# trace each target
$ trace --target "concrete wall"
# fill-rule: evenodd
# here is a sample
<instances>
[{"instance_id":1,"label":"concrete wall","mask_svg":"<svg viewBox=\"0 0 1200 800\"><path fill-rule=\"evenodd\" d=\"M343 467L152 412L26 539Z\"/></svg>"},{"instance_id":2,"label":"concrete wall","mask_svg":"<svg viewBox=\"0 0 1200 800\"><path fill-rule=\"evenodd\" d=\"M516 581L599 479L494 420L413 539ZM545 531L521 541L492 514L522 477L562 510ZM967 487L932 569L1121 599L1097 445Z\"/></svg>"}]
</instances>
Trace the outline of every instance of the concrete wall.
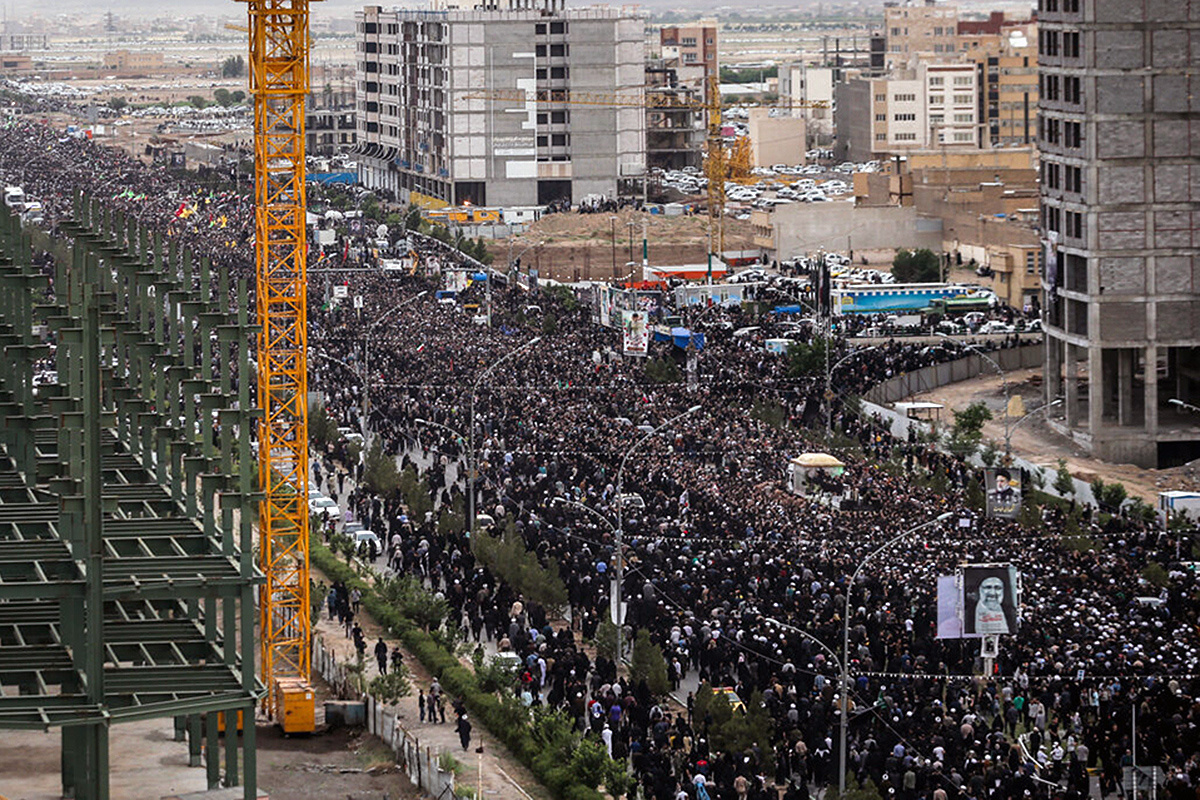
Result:
<instances>
[{"instance_id":1,"label":"concrete wall","mask_svg":"<svg viewBox=\"0 0 1200 800\"><path fill-rule=\"evenodd\" d=\"M878 384L866 393L865 398L871 402L881 404L892 403L919 393L930 391L948 384L973 378L986 373L995 373L995 368L979 355L971 355L958 360L934 365L899 375ZM1006 372L1040 366L1043 362L1045 349L1040 343L989 352L988 356Z\"/></svg>"},{"instance_id":2,"label":"concrete wall","mask_svg":"<svg viewBox=\"0 0 1200 800\"><path fill-rule=\"evenodd\" d=\"M777 207L771 214L775 257L788 258L822 249L839 251L856 250L888 250L901 248L941 250L943 233L941 220L919 216L912 206L858 207L846 202L799 203Z\"/></svg>"},{"instance_id":3,"label":"concrete wall","mask_svg":"<svg viewBox=\"0 0 1200 800\"><path fill-rule=\"evenodd\" d=\"M751 109L748 121L748 130L753 156L753 167L768 167L774 164L799 165L805 164L806 141L806 121L802 118L782 116L772 118L768 109Z\"/></svg>"}]
</instances>

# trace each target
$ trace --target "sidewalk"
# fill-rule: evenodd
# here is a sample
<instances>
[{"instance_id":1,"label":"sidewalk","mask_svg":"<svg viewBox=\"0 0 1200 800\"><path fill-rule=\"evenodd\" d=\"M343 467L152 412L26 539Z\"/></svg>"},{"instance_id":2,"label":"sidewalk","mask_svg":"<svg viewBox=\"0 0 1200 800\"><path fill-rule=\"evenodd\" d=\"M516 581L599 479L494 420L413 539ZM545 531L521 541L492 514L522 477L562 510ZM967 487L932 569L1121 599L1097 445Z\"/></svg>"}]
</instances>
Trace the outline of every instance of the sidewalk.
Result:
<instances>
[{"instance_id":1,"label":"sidewalk","mask_svg":"<svg viewBox=\"0 0 1200 800\"><path fill-rule=\"evenodd\" d=\"M464 752L455 729L455 720L451 704L454 698L447 693L445 702L446 722L435 724L420 721L417 691L427 691L432 678L417 658L401 646L414 690L409 697L402 698L397 705L401 725L420 740L422 745L452 753L467 769L458 778L458 786L478 787L482 771L483 797L518 798L549 800L549 792L537 783L531 772L484 728L481 721L468 715L472 728L470 747ZM352 663L356 658L353 641L345 635L343 627L335 620L328 619L327 608L323 606L320 620L314 620L313 631L324 638L326 647L335 651L339 660ZM363 609L355 616L366 636L368 645L364 678L369 681L378 674L372 650L382 631L381 626ZM329 583L329 578L314 567L312 573L314 581ZM482 744L484 749L482 759L474 750ZM390 648L399 643L394 640L384 637Z\"/></svg>"}]
</instances>

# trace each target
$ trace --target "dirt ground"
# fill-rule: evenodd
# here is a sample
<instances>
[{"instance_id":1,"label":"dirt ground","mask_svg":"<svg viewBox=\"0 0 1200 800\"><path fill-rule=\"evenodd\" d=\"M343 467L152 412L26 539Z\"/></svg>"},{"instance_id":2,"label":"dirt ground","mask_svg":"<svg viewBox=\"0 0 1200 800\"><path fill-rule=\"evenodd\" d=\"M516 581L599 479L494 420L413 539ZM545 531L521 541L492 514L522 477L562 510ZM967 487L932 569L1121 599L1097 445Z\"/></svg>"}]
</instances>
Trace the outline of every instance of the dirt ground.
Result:
<instances>
[{"instance_id":1,"label":"dirt ground","mask_svg":"<svg viewBox=\"0 0 1200 800\"><path fill-rule=\"evenodd\" d=\"M540 276L559 280L608 279L625 276L631 269L625 266L629 260L637 263L635 278L640 278L644 222L648 241L648 258L651 265L705 264L708 250L708 218L704 214L673 217L654 215L627 209L616 214L615 225L609 213L581 214L572 212L546 215L522 234L509 241L489 242L489 248L498 263L502 264L521 253L522 266L536 266ZM725 219L725 250L740 250L753 248L750 222Z\"/></svg>"},{"instance_id":2,"label":"dirt ground","mask_svg":"<svg viewBox=\"0 0 1200 800\"><path fill-rule=\"evenodd\" d=\"M284 737L275 726L258 728L259 785L274 800L306 800L317 797L346 798L350 800L379 800L385 796L397 800L414 800L426 796L395 766L390 750L377 738L346 729L327 732L310 737Z\"/></svg>"},{"instance_id":3,"label":"dirt ground","mask_svg":"<svg viewBox=\"0 0 1200 800\"><path fill-rule=\"evenodd\" d=\"M1040 416L1023 424L1012 432L1013 453L1039 465L1056 468L1058 459L1065 458L1072 475L1087 482L1098 475L1107 482L1117 481L1124 484L1131 495L1154 504L1158 492L1170 490L1200 491L1200 474L1195 467L1186 466L1167 469L1148 469L1128 464L1114 464L1089 457L1079 445L1050 428ZM1003 408L1004 396L999 375L986 375L975 379L952 384L907 399L940 403L946 406L942 419L944 426L952 422L951 409L960 410L974 402L984 401L993 412L994 418L984 428L985 438L994 439L1002 448L1004 440ZM1041 404L1042 378L1040 368L1009 372L1010 392L1021 395L1027 410L1035 408Z\"/></svg>"}]
</instances>

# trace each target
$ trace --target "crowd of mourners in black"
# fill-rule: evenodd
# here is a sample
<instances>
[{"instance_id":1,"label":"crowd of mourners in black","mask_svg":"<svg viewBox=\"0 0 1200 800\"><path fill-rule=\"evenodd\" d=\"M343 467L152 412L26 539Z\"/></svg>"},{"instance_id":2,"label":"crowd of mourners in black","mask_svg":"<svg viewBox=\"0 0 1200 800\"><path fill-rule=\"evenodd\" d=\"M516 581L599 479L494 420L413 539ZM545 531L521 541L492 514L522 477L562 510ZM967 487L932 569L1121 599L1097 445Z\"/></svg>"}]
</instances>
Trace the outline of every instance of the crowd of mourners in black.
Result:
<instances>
[{"instance_id":1,"label":"crowd of mourners in black","mask_svg":"<svg viewBox=\"0 0 1200 800\"><path fill-rule=\"evenodd\" d=\"M464 434L475 424L479 508L517 531L542 560L556 559L570 594L564 617L521 599L474 561L466 531L440 534L432 518L413 519L395 497L374 497L346 478L339 447L317 455L315 474L328 492L346 492L355 517L380 535L391 568L420 576L447 599L474 639L489 638L521 657L528 701L565 709L618 758L628 758L645 798L742 798L807 797L837 782L839 652L844 614L849 607L851 703L847 764L858 780L873 780L886 800L1070 798L1119 792L1121 768L1132 762L1131 715L1138 710L1137 763L1165 766L1172 800L1196 797L1200 779L1199 631L1200 587L1185 564L1193 541L1119 516L1086 516L1090 549L1061 542L1064 514L1048 509L1041 531L965 511L964 490L976 470L925 443L894 437L884 420L835 399L833 425L846 444L834 449L848 467L833 489L856 499L853 512L784 490L788 457L821 447L823 381L787 377L784 360L763 351L770 324L753 336L735 338L713 326L700 359L698 387L648 380L641 360L620 357L620 330L599 327L588 304L569 305L559 293L500 285L491 294L496 325L487 328L432 296L453 256L420 244L421 274L346 273L364 309L329 304L319 278L310 282L310 382L339 424L358 428L362 340L379 316L420 290L431 292L371 332L371 428L391 454L421 464L440 508L465 491L463 438L417 421L430 420ZM168 172L87 140L63 136L39 124L14 123L0 131L0 167L45 204L49 229L65 216L75 189L92 191L247 276L252 270L252 210L244 189L195 191ZM640 493L646 507L625 510L627 633L645 629L663 650L675 685L693 673L748 700L760 696L774 723L773 747L730 754L709 747L706 719L652 696L646 686L619 678L609 653L588 658L582 645L608 612L615 543L611 528L557 496L615 518L617 467L644 425L657 425L696 404L701 405L630 458L620 491ZM936 639L934 580L965 563L1014 563L1022 572L1024 593L1019 633L1004 637L993 675L977 675L977 643ZM957 346L893 342L846 359L834 375L837 390L853 396L887 377L961 355ZM1167 566L1172 580L1157 604L1139 604L1141 570L1153 561ZM848 579L866 555L893 536L945 512L955 518L901 541L871 561L853 587ZM471 420L470 388L482 371L540 332L544 338L480 384ZM324 265L371 266L368 247L355 245ZM775 404L793 424L775 425L750 410L754 402ZM460 296L461 302L483 301L477 285ZM669 344L655 344L655 356L672 357Z\"/></svg>"}]
</instances>

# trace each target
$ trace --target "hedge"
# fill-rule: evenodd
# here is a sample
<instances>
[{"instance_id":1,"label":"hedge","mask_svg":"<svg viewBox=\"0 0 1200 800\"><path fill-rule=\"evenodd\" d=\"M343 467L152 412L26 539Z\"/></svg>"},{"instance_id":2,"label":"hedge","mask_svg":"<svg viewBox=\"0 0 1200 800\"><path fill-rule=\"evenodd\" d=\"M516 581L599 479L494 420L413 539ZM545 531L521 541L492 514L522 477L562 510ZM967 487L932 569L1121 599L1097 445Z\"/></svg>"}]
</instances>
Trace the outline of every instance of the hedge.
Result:
<instances>
[{"instance_id":1,"label":"hedge","mask_svg":"<svg viewBox=\"0 0 1200 800\"><path fill-rule=\"evenodd\" d=\"M552 758L543 758L542 748L531 734L527 711L516 697L507 702L479 688L475 674L416 624L380 598L370 584L314 537L310 541L310 562L335 582L341 581L349 588L358 588L362 594L362 605L373 618L399 639L433 676L438 678L444 690L461 698L471 713L525 765L558 800L605 800L596 788L579 782L569 768Z\"/></svg>"}]
</instances>

